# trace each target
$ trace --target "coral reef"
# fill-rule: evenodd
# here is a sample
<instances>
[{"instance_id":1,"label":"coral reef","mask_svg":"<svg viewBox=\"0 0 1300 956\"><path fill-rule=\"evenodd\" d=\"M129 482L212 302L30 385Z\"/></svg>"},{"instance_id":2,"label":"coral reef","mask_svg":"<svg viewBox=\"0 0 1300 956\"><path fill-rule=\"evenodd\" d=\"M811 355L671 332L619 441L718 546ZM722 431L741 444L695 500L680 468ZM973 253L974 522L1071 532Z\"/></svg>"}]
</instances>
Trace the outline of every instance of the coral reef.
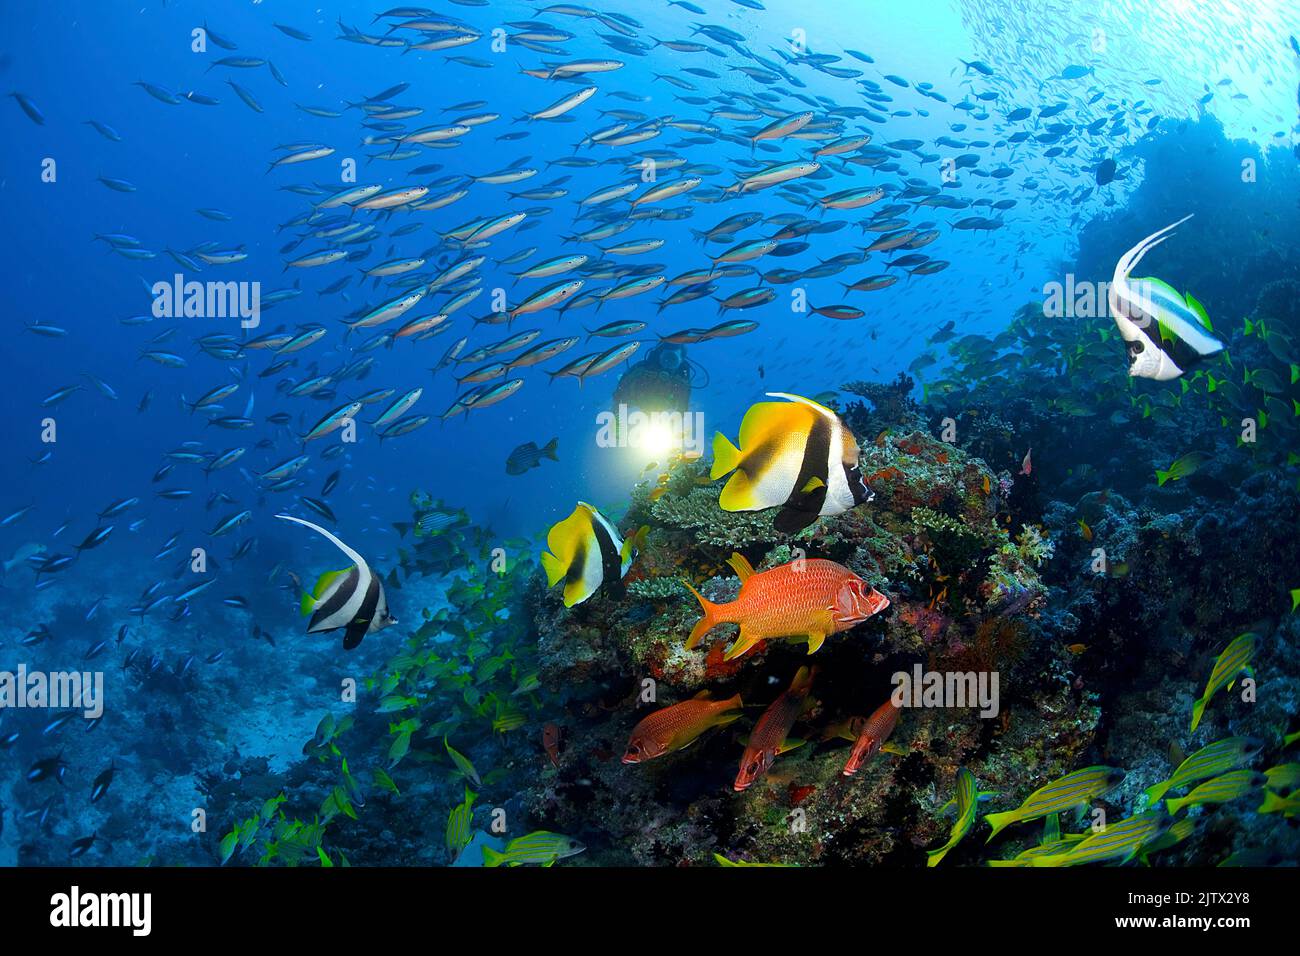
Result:
<instances>
[{"instance_id":1,"label":"coral reef","mask_svg":"<svg viewBox=\"0 0 1300 956\"><path fill-rule=\"evenodd\" d=\"M1088 694L1076 692L1037 617L1048 595L1038 569L1052 559L1054 545L1039 526L1012 525L1003 504L1004 484L982 461L931 435L904 382L881 388L854 386L877 405L845 414L858 419L883 412L892 422L862 448L860 468L875 497L870 504L818 521L789 540L774 530L770 513L726 513L717 504L721 482L710 482L701 463L677 462L666 484L637 486L623 526L649 526L647 543L623 589L607 589L568 611L536 582L534 621L544 685L566 688L563 723L575 742L555 767L536 759L542 780L524 798L531 811L578 835L598 825L605 838L591 841L588 863L705 864L715 855L752 862L918 862L924 846L944 830L935 813L959 765L979 766L988 784L1017 790L1075 762L1091 743L1100 713ZM713 601L733 600L740 583L724 562L733 549L741 551L761 571L806 556L839 561L891 598L888 611L828 640L812 659L791 642L765 642L735 661L722 660L728 637L720 631L691 651L683 645L700 609L681 582L689 581ZM730 792L748 719L660 760L632 767L619 762L630 728L652 708L704 692L718 699L740 692L752 717L770 701L804 660L820 665L810 709L795 730L809 742L781 757L759 785L740 795ZM1000 714L983 719L974 708L906 710L894 737L899 752L883 754L854 778L842 776L848 743L836 735L889 697L892 675L918 665L940 670L999 671L1002 681ZM1040 674L1049 674L1049 695L1041 694Z\"/></svg>"}]
</instances>

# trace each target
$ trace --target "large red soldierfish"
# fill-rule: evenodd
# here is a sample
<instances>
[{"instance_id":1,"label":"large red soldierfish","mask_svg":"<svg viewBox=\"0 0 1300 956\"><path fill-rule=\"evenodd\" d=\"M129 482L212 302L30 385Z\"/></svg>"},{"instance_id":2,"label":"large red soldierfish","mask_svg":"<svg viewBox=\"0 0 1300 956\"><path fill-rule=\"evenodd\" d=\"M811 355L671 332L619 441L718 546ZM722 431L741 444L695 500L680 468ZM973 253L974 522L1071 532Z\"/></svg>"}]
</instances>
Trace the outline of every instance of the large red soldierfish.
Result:
<instances>
[{"instance_id":1,"label":"large red soldierfish","mask_svg":"<svg viewBox=\"0 0 1300 956\"><path fill-rule=\"evenodd\" d=\"M737 572L743 585L735 601L717 605L707 600L691 585L687 584L702 606L703 616L691 632L685 647L692 648L719 623L740 624L740 635L724 655L727 661L741 656L762 640L773 638L807 639L809 654L815 652L829 635L847 630L889 606L889 600L844 566L826 559L802 559L757 574L742 555L734 553L728 562Z\"/></svg>"}]
</instances>

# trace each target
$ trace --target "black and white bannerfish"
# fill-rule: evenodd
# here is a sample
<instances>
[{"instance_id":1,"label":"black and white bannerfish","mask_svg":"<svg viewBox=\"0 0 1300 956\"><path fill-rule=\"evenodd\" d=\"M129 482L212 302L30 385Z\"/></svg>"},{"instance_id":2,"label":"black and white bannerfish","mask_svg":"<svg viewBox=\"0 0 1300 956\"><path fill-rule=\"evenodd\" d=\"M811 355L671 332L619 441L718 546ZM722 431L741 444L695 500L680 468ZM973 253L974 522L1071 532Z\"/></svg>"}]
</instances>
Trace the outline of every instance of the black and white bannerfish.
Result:
<instances>
[{"instance_id":1,"label":"black and white bannerfish","mask_svg":"<svg viewBox=\"0 0 1300 956\"><path fill-rule=\"evenodd\" d=\"M593 506L580 501L569 516L551 527L547 536L548 551L541 554L541 561L550 587L564 582L563 599L567 608L588 600L604 583L619 583L630 568L645 539L648 529L644 526L625 541L621 540L616 527Z\"/></svg>"},{"instance_id":2,"label":"black and white bannerfish","mask_svg":"<svg viewBox=\"0 0 1300 956\"><path fill-rule=\"evenodd\" d=\"M774 524L780 532L794 534L812 524L819 516L840 514L875 497L865 483L859 465L859 447L853 434L834 411L813 400L788 393L773 392L766 395L788 401L755 403L747 411L741 423L738 448L721 433L715 433L710 477L715 480L734 472L720 495L720 507L727 511L753 511L781 507Z\"/></svg>"},{"instance_id":3,"label":"black and white bannerfish","mask_svg":"<svg viewBox=\"0 0 1300 956\"><path fill-rule=\"evenodd\" d=\"M350 650L358 646L366 634L398 622L390 613L382 582L360 555L329 531L311 522L290 515L278 514L277 518L303 525L314 530L330 541L355 563L349 568L322 574L312 591L303 595L300 608L304 615L311 614L307 633L316 633L345 628L343 647Z\"/></svg>"},{"instance_id":4,"label":"black and white bannerfish","mask_svg":"<svg viewBox=\"0 0 1300 956\"><path fill-rule=\"evenodd\" d=\"M1211 335L1212 328L1204 307L1189 293L1181 295L1164 281L1154 278L1132 279L1131 273L1148 251L1167 239L1175 228L1190 219L1189 215L1143 239L1124 254L1116 265L1108 296L1110 311L1127 346L1131 376L1165 381L1178 378L1194 364L1224 349L1224 344Z\"/></svg>"}]
</instances>

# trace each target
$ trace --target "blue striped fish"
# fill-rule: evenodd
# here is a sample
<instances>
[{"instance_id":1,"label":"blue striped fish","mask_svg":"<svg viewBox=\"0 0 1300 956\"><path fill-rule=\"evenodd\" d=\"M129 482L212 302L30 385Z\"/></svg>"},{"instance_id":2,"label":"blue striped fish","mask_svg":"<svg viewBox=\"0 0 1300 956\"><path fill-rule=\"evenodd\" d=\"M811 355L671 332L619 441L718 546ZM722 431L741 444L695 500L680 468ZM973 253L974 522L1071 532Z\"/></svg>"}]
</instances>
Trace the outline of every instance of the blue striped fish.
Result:
<instances>
[{"instance_id":1,"label":"blue striped fish","mask_svg":"<svg viewBox=\"0 0 1300 956\"><path fill-rule=\"evenodd\" d=\"M956 784L956 795L943 810L955 805L956 817L953 823L948 841L940 848L927 852L927 867L937 866L948 852L958 844L968 833L975 821L981 796L976 779L970 771L963 767L958 770Z\"/></svg>"},{"instance_id":2,"label":"blue striped fish","mask_svg":"<svg viewBox=\"0 0 1300 956\"><path fill-rule=\"evenodd\" d=\"M1035 865L1033 861L1037 858L1060 855L1066 853L1085 838L1087 834L1068 834L1056 840L1026 849L1012 858L1003 860L988 860L987 865L994 868L1017 867L1029 867Z\"/></svg>"},{"instance_id":3,"label":"blue striped fish","mask_svg":"<svg viewBox=\"0 0 1300 956\"><path fill-rule=\"evenodd\" d=\"M1292 790L1300 786L1300 763L1291 762L1270 768L1265 771L1267 782L1266 786L1271 790L1283 792Z\"/></svg>"},{"instance_id":4,"label":"blue striped fish","mask_svg":"<svg viewBox=\"0 0 1300 956\"><path fill-rule=\"evenodd\" d=\"M1048 815L1086 807L1095 799L1110 791L1123 780L1126 772L1121 769L1097 765L1078 770L1042 787L1030 795L1018 809L990 814L985 817L992 830L988 838L989 842L1005 827L1014 823L1042 818Z\"/></svg>"},{"instance_id":5,"label":"blue striped fish","mask_svg":"<svg viewBox=\"0 0 1300 956\"><path fill-rule=\"evenodd\" d=\"M1169 789L1178 789L1194 782L1212 777L1237 768L1249 762L1263 747L1262 741L1247 737L1229 737L1208 745L1185 759L1168 779L1152 786L1142 793L1143 806L1154 805Z\"/></svg>"},{"instance_id":6,"label":"blue striped fish","mask_svg":"<svg viewBox=\"0 0 1300 956\"><path fill-rule=\"evenodd\" d=\"M586 846L571 837L548 831L537 831L510 841L502 852L487 847L483 849L484 867L494 867L503 865L516 866L531 864L550 866L558 860L579 854L585 850Z\"/></svg>"},{"instance_id":7,"label":"blue striped fish","mask_svg":"<svg viewBox=\"0 0 1300 956\"><path fill-rule=\"evenodd\" d=\"M1216 692L1225 686L1230 689L1239 674L1243 671L1253 676L1250 661L1256 649L1257 637L1254 633L1247 632L1233 639L1216 660L1215 664L1203 695L1194 703L1190 731L1195 731L1203 715L1205 707Z\"/></svg>"},{"instance_id":8,"label":"blue striped fish","mask_svg":"<svg viewBox=\"0 0 1300 956\"><path fill-rule=\"evenodd\" d=\"M1142 845L1139 851L1140 861L1145 865L1149 864L1148 857L1153 854L1171 848L1186 839L1195 831L1196 821L1188 817L1184 817L1174 823L1155 839Z\"/></svg>"},{"instance_id":9,"label":"blue striped fish","mask_svg":"<svg viewBox=\"0 0 1300 956\"><path fill-rule=\"evenodd\" d=\"M1030 864L1036 867L1060 867L1115 860L1126 862L1132 859L1144 845L1154 841L1168 825L1168 819L1162 810L1156 809L1139 814L1105 827L1099 832L1091 834L1063 854L1035 856Z\"/></svg>"},{"instance_id":10,"label":"blue striped fish","mask_svg":"<svg viewBox=\"0 0 1300 956\"><path fill-rule=\"evenodd\" d=\"M464 801L451 809L446 828L446 844L454 864L472 838L471 830L472 826L473 806L477 794L466 786Z\"/></svg>"},{"instance_id":11,"label":"blue striped fish","mask_svg":"<svg viewBox=\"0 0 1300 956\"><path fill-rule=\"evenodd\" d=\"M1166 800L1166 806L1171 816L1188 806L1211 803L1224 803L1246 796L1263 787L1267 782L1267 776L1260 772L1243 769L1223 774L1199 785L1184 798Z\"/></svg>"},{"instance_id":12,"label":"blue striped fish","mask_svg":"<svg viewBox=\"0 0 1300 956\"><path fill-rule=\"evenodd\" d=\"M1300 794L1292 794L1284 798L1273 791L1267 791L1264 801L1257 810L1258 813L1281 813L1288 818L1295 816L1300 810Z\"/></svg>"}]
</instances>

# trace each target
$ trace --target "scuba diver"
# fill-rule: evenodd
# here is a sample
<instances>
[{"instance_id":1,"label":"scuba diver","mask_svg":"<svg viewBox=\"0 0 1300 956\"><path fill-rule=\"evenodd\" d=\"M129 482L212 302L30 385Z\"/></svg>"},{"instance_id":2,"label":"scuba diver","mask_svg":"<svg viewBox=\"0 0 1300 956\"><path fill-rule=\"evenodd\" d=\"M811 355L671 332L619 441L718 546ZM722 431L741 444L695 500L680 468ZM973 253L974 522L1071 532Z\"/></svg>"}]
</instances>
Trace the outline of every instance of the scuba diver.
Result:
<instances>
[{"instance_id":1,"label":"scuba diver","mask_svg":"<svg viewBox=\"0 0 1300 956\"><path fill-rule=\"evenodd\" d=\"M684 345L662 342L653 348L643 360L632 365L620 379L613 393L613 406L625 405L648 413L677 411L684 414L688 411L692 389L708 386L707 372L687 357ZM704 383L698 383L699 372L704 375Z\"/></svg>"}]
</instances>

